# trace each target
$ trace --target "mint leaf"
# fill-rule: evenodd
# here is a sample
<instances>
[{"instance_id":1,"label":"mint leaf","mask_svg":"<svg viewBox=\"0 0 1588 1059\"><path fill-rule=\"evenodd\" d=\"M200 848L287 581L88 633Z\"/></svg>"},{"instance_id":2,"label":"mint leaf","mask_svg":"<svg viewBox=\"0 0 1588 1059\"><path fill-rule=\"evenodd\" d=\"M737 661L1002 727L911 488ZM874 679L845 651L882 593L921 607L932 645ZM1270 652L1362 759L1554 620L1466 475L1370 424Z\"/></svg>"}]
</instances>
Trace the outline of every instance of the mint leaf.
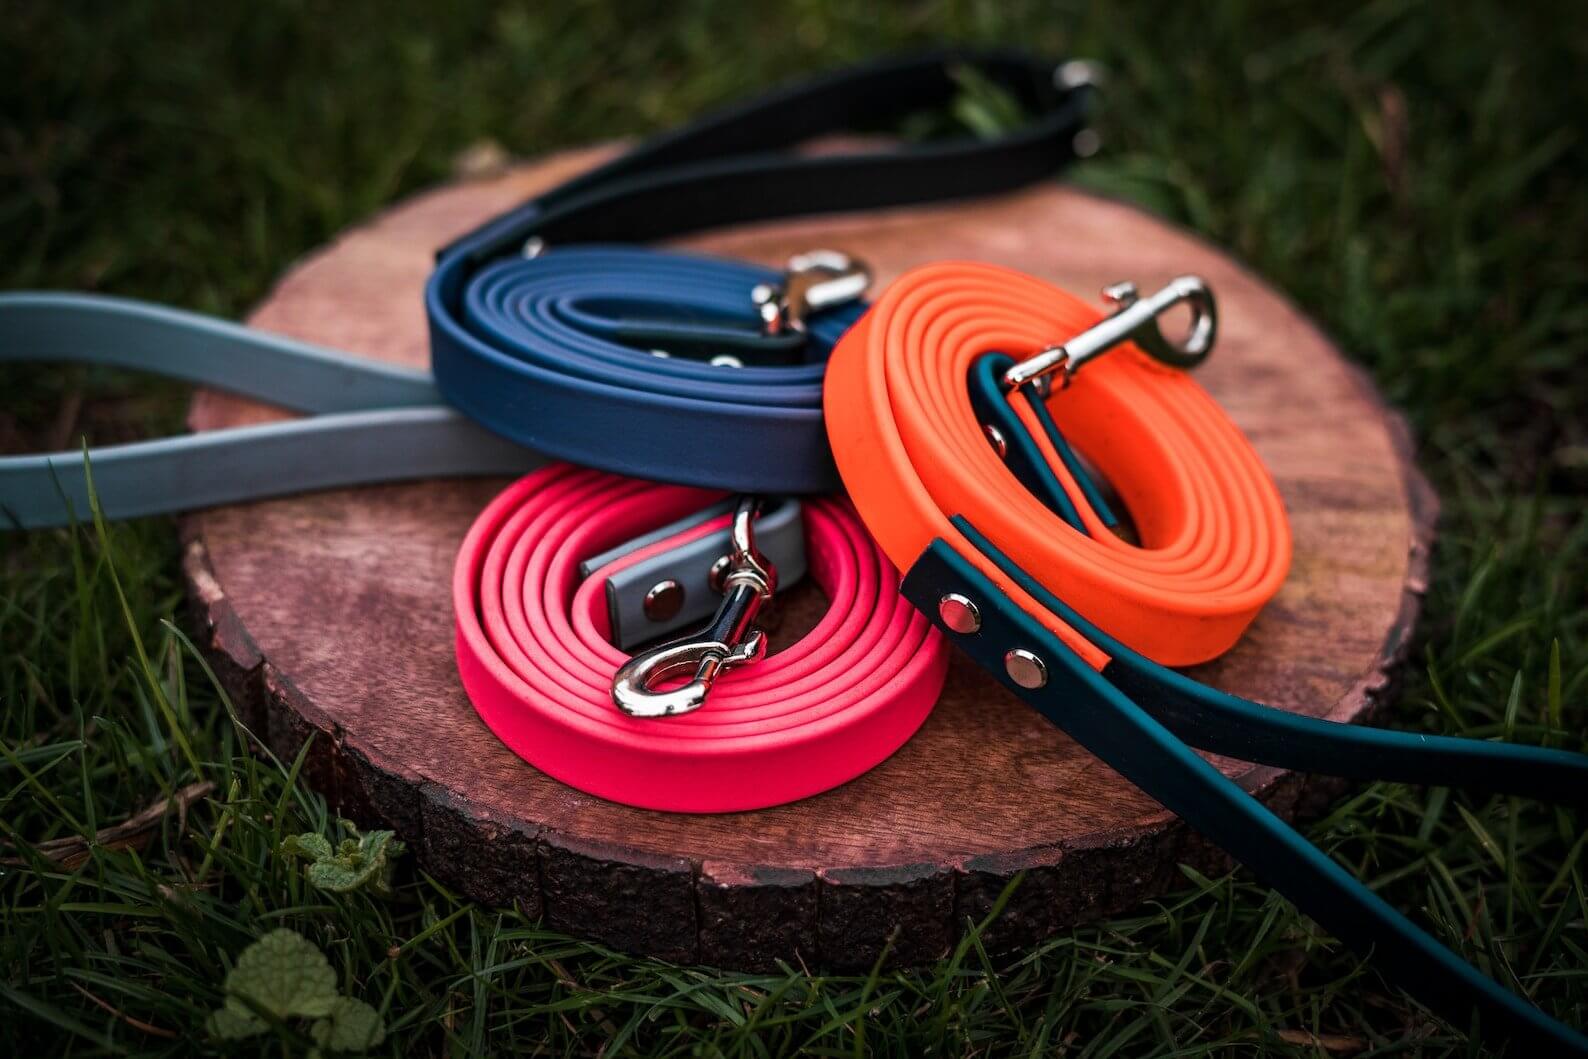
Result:
<instances>
[{"instance_id":1,"label":"mint leaf","mask_svg":"<svg viewBox=\"0 0 1588 1059\"><path fill-rule=\"evenodd\" d=\"M267 933L245 949L225 981L227 996L224 1006L210 1015L206 1025L212 1037L226 1041L251 1037L268 1029L264 1015L281 1021L294 1016L316 1019L307 1028L318 1046L310 1055L319 1056L321 1049L343 1052L362 1052L383 1042L386 1033L383 1017L365 1002L337 994L335 973L317 946L290 929L282 928ZM350 839L332 860L344 855L366 855L364 845ZM377 853L389 848L390 831L378 842ZM291 845L314 848L313 835L310 841ZM330 855L329 843L322 838L326 853Z\"/></svg>"},{"instance_id":2,"label":"mint leaf","mask_svg":"<svg viewBox=\"0 0 1588 1059\"><path fill-rule=\"evenodd\" d=\"M329 1014L337 998L335 974L324 956L316 946L293 930L280 928L266 934L244 950L226 980L226 989L230 997L225 1008L214 1017L226 1029L241 1028L240 1015L254 1016L247 1006L238 999L245 998L257 1008L278 1018L296 1015L314 1017Z\"/></svg>"},{"instance_id":3,"label":"mint leaf","mask_svg":"<svg viewBox=\"0 0 1588 1059\"><path fill-rule=\"evenodd\" d=\"M318 1046L335 1051L362 1052L379 1045L385 1038L385 1026L380 1014L368 1004L350 997L338 997L328 1018L317 1021L311 1027L311 1033Z\"/></svg>"}]
</instances>

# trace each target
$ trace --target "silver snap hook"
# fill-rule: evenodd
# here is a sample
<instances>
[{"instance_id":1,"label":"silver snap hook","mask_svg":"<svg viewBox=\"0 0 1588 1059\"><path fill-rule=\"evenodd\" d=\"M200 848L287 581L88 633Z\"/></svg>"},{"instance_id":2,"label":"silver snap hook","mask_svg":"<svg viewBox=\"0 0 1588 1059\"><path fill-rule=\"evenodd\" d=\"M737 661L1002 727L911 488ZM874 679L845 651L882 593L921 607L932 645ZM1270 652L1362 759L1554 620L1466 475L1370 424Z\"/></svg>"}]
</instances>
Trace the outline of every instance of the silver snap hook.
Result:
<instances>
[{"instance_id":1,"label":"silver snap hook","mask_svg":"<svg viewBox=\"0 0 1588 1059\"><path fill-rule=\"evenodd\" d=\"M729 562L722 580L724 599L711 623L698 634L636 655L623 665L614 676L611 691L614 704L627 715L644 718L658 718L691 712L703 706L717 678L737 666L760 660L767 652L765 633L753 625L754 617L776 590L776 569L755 545L753 523L762 506L758 497L741 497L733 515ZM688 683L667 691L655 691L658 685L684 677Z\"/></svg>"},{"instance_id":2,"label":"silver snap hook","mask_svg":"<svg viewBox=\"0 0 1588 1059\"><path fill-rule=\"evenodd\" d=\"M792 331L802 333L806 330L806 320L811 314L855 300L862 296L870 284L872 272L864 262L840 251L829 249L816 249L790 257L779 284L759 284L752 289L752 299L758 308L767 334L774 335Z\"/></svg>"},{"instance_id":3,"label":"silver snap hook","mask_svg":"<svg viewBox=\"0 0 1588 1059\"><path fill-rule=\"evenodd\" d=\"M1088 361L1129 340L1159 362L1185 371L1195 367L1210 354L1217 334L1217 307L1211 288L1199 276L1189 275L1177 277L1149 297L1141 298L1134 283L1122 282L1103 288L1103 298L1117 307L1115 313L1060 345L1052 346L1006 369L1002 381L1011 390L1058 372L1062 386L1067 386L1082 366ZM1158 322L1163 313L1183 302L1192 310L1192 325L1183 340L1173 341L1163 335Z\"/></svg>"}]
</instances>

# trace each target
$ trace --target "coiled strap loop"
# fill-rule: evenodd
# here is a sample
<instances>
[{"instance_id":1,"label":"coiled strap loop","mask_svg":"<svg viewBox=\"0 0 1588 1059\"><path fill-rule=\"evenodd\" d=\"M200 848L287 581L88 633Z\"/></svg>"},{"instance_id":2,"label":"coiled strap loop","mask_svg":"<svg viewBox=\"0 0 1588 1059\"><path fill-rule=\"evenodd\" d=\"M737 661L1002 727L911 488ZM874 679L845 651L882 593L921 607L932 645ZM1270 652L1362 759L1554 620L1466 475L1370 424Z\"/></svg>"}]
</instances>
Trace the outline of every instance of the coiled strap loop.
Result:
<instances>
[{"instance_id":1,"label":"coiled strap loop","mask_svg":"<svg viewBox=\"0 0 1588 1059\"><path fill-rule=\"evenodd\" d=\"M827 613L807 635L784 650L720 677L708 703L695 712L660 720L629 717L612 705L612 677L628 656L609 643L602 584L622 564L640 562L658 550L679 549L686 536L723 531L729 518L720 516L641 549L581 581L582 560L715 502L722 494L648 483L556 463L517 482L482 512L459 552L453 582L457 659L463 684L481 717L510 748L538 768L586 792L639 807L691 812L720 812L776 805L834 787L883 761L917 729L935 702L946 672L947 652L938 632L898 594L898 574L872 542L847 502L834 499L805 500L807 569L831 602Z\"/></svg>"},{"instance_id":2,"label":"coiled strap loop","mask_svg":"<svg viewBox=\"0 0 1588 1059\"><path fill-rule=\"evenodd\" d=\"M603 251L624 274L614 297L646 303L638 328L575 335L550 323L554 317L578 330L573 293L542 285L548 273L566 272L570 283L593 282L602 257L583 256L568 244L652 240L735 223L950 199L1007 190L1050 175L1074 157L1073 140L1084 124L1088 88L1061 83L1055 66L1016 52L943 51L861 65L796 84L654 140L497 218L442 250L426 290L434 371L445 398L503 436L581 464L628 475L706 487L779 493L829 491L838 485L821 422L818 387L830 340L857 315L855 307L818 312L810 343L788 364L769 366L766 357L786 341L762 335L750 288L777 278L695 258L657 257L648 268L640 251ZM961 71L970 70L1011 94L1031 116L1027 125L988 138L966 136L835 155L796 154L800 142L825 133L884 128L917 111L943 107L962 89ZM715 328L718 348L752 350L739 367L649 356L634 332L654 332L671 300L674 323L693 318Z\"/></svg>"},{"instance_id":3,"label":"coiled strap loop","mask_svg":"<svg viewBox=\"0 0 1588 1059\"><path fill-rule=\"evenodd\" d=\"M976 367L990 355L1023 357L1067 340L1099 319L1083 302L1031 277L984 265L944 263L915 270L896 281L834 351L826 391L828 426L838 465L861 516L893 560L906 570L904 594L1015 694L1355 948L1368 953L1402 988L1462 1027L1478 1012L1485 1033L1555 1054L1588 1052L1586 1039L1488 978L1408 920L1197 754L1192 747L1286 768L1522 793L1581 805L1588 799L1588 757L1566 752L1363 728L1295 716L1210 689L1164 667L1204 661L1228 649L1280 585L1290 558L1290 535L1277 493L1251 446L1192 379L1127 346L1091 363L1073 385L1040 399L1028 385L1007 395L971 391L994 374ZM1068 502L1065 512L1032 492L987 443L976 410L1001 397L1034 445ZM1137 529L1139 546L1116 537L1056 448L1040 410L1113 483Z\"/></svg>"}]
</instances>

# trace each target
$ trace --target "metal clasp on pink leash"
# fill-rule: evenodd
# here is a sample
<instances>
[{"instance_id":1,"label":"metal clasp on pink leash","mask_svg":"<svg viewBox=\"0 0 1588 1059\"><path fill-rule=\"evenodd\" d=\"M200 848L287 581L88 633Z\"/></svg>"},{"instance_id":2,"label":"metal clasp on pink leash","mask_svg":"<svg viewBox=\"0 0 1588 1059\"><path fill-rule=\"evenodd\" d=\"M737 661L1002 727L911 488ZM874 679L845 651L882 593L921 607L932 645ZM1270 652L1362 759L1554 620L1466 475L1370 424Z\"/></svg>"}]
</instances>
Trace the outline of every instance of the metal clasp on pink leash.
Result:
<instances>
[{"instance_id":1,"label":"metal clasp on pink leash","mask_svg":"<svg viewBox=\"0 0 1588 1059\"><path fill-rule=\"evenodd\" d=\"M644 718L658 718L691 712L703 705L717 678L731 669L764 658L767 647L764 632L752 624L757 613L776 591L776 569L755 546L753 524L762 504L758 497L741 497L734 513L731 532L732 549L721 582L725 597L711 623L697 635L643 652L620 667L613 679L612 700L627 715ZM656 691L657 685L685 677L689 682L672 690Z\"/></svg>"}]
</instances>

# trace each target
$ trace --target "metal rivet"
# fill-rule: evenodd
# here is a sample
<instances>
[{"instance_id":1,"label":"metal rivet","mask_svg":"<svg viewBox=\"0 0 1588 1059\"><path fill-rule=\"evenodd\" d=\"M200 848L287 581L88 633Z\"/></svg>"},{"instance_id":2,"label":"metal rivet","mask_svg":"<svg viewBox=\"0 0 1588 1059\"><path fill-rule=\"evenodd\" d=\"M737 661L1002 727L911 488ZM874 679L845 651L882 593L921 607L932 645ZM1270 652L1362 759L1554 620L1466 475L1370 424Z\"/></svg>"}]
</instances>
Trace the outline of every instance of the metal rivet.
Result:
<instances>
[{"instance_id":1,"label":"metal rivet","mask_svg":"<svg viewBox=\"0 0 1588 1059\"><path fill-rule=\"evenodd\" d=\"M1047 681L1047 668L1041 658L1028 650L1017 648L1007 652L1004 660L1007 675L1019 686L1029 689L1043 688Z\"/></svg>"},{"instance_id":2,"label":"metal rivet","mask_svg":"<svg viewBox=\"0 0 1588 1059\"><path fill-rule=\"evenodd\" d=\"M646 618L654 622L664 622L676 616L682 608L685 592L683 587L677 580L665 579L652 586L645 596L643 602L643 610Z\"/></svg>"},{"instance_id":3,"label":"metal rivet","mask_svg":"<svg viewBox=\"0 0 1588 1059\"><path fill-rule=\"evenodd\" d=\"M708 572L708 586L714 591L720 594L725 591L725 579L732 565L731 555L722 555L715 560Z\"/></svg>"},{"instance_id":4,"label":"metal rivet","mask_svg":"<svg viewBox=\"0 0 1588 1059\"><path fill-rule=\"evenodd\" d=\"M741 368L744 366L742 360L735 356L728 354L719 354L710 358L709 364L713 366Z\"/></svg>"},{"instance_id":5,"label":"metal rivet","mask_svg":"<svg viewBox=\"0 0 1588 1059\"><path fill-rule=\"evenodd\" d=\"M1088 128L1077 131L1072 140L1072 148L1077 158L1085 159L1096 155L1101 147L1101 137L1095 130Z\"/></svg>"},{"instance_id":6,"label":"metal rivet","mask_svg":"<svg viewBox=\"0 0 1588 1059\"><path fill-rule=\"evenodd\" d=\"M971 600L960 594L951 592L941 596L939 603L939 613L944 624L954 632L962 634L971 634L979 631L981 624L981 616L977 607Z\"/></svg>"},{"instance_id":7,"label":"metal rivet","mask_svg":"<svg viewBox=\"0 0 1588 1059\"><path fill-rule=\"evenodd\" d=\"M1008 447L1005 437L997 427L991 424L983 424L982 431L1000 459L1006 459Z\"/></svg>"}]
</instances>

